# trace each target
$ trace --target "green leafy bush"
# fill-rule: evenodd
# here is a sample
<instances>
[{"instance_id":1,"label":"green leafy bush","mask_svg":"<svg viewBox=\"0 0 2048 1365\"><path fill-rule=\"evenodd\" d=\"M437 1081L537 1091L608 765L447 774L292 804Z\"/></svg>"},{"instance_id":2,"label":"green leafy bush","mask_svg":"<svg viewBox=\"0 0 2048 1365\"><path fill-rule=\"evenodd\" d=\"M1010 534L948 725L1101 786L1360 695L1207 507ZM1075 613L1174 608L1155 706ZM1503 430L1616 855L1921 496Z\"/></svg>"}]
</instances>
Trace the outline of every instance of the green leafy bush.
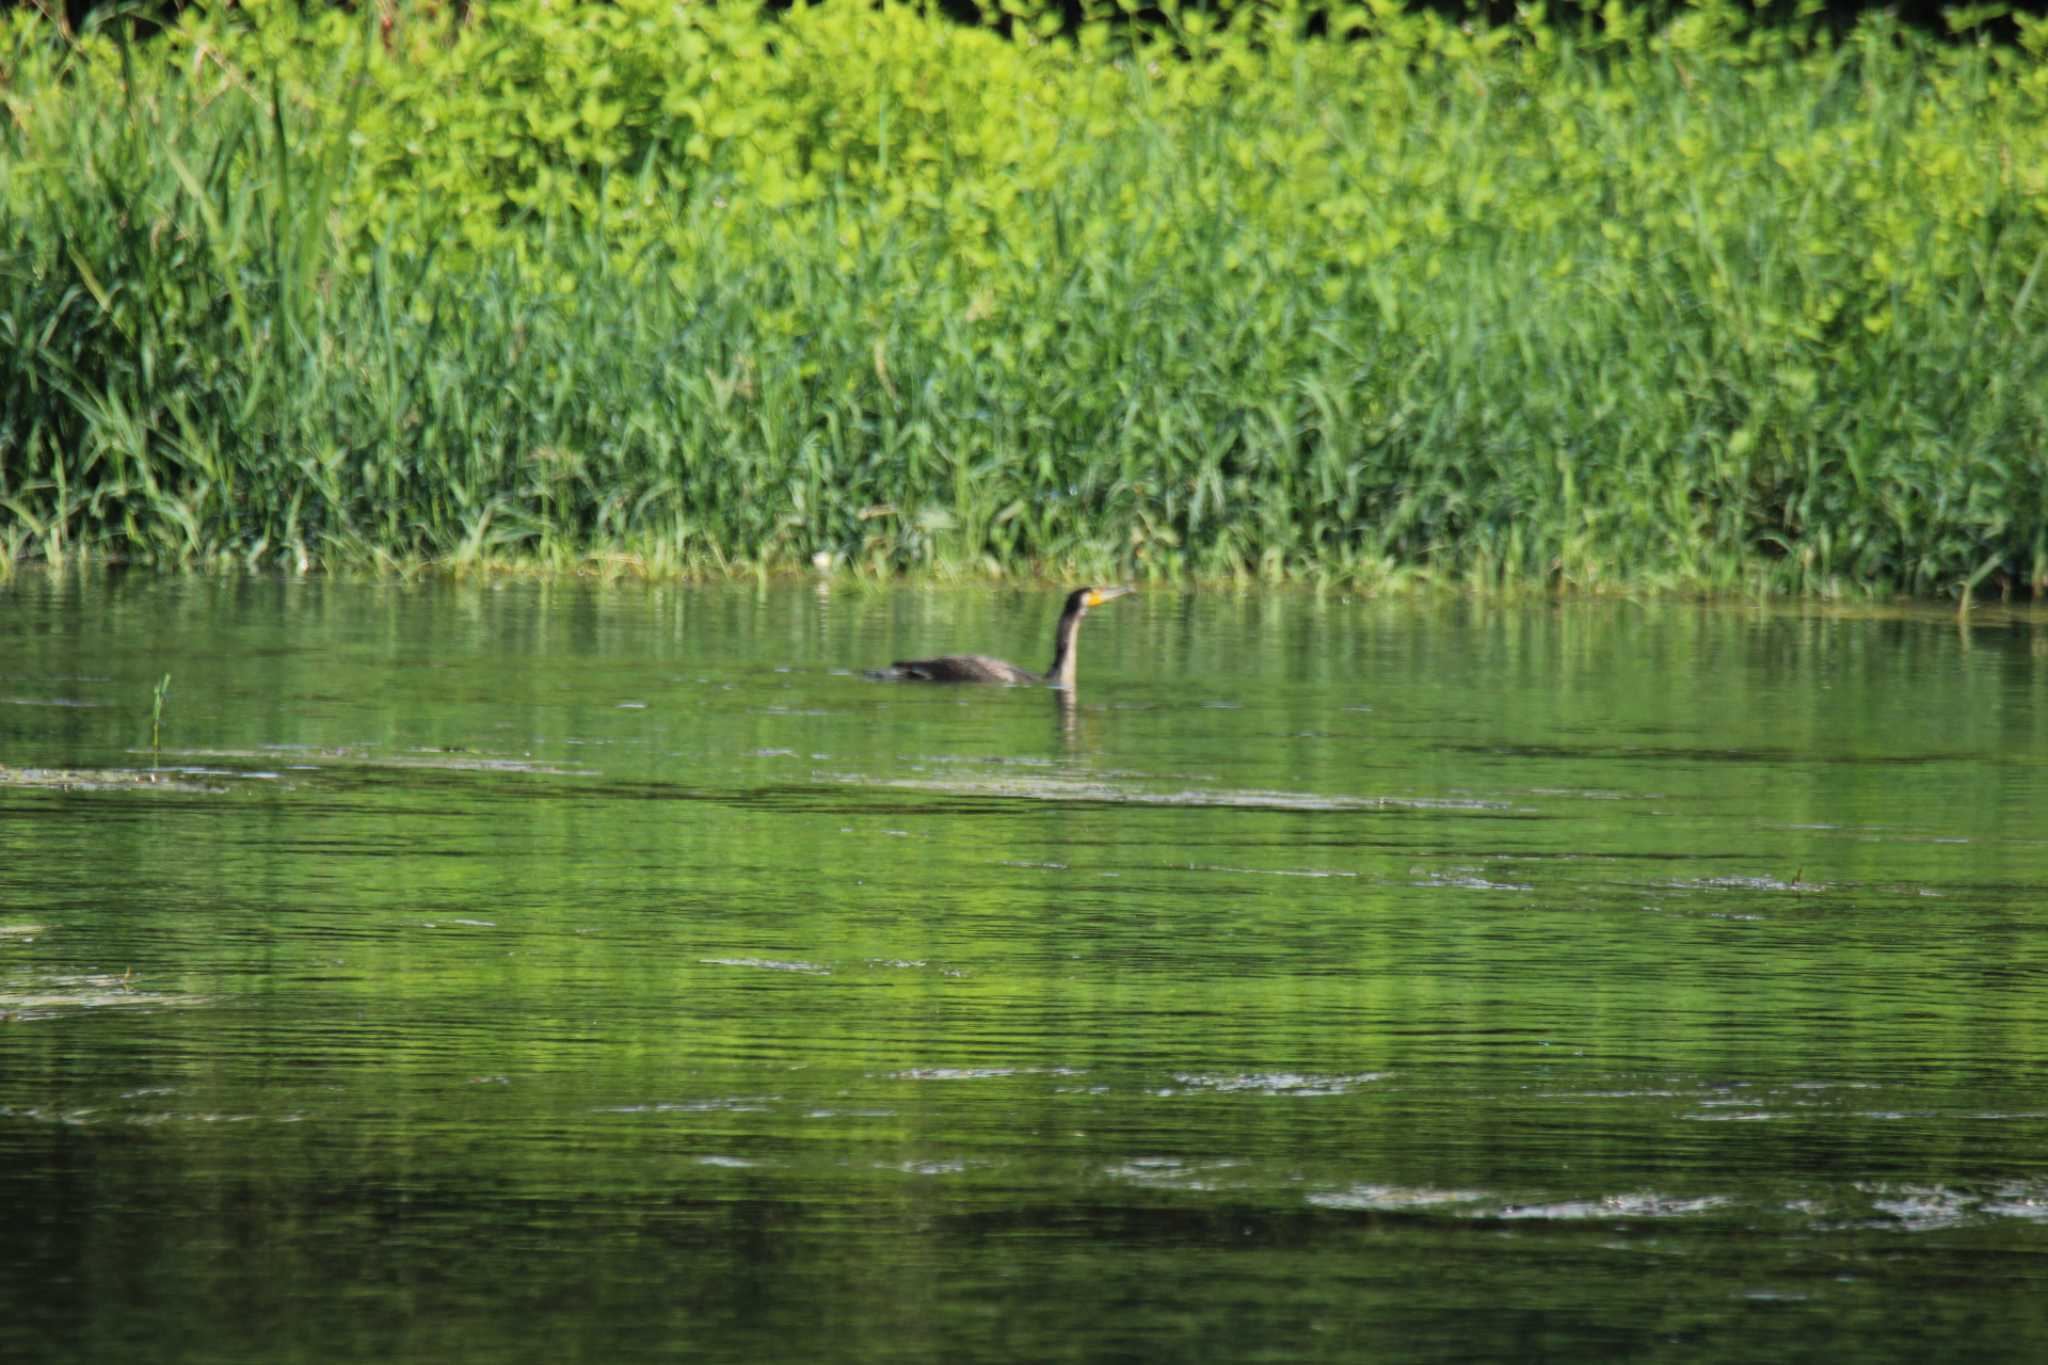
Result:
<instances>
[{"instance_id":1,"label":"green leafy bush","mask_svg":"<svg viewBox=\"0 0 2048 1365\"><path fill-rule=\"evenodd\" d=\"M195 10L148 44L65 39L31 16L8 20L0 178L0 548L17 555L83 552L175 563L613 562L664 572L802 566L819 556L866 570L1023 571L1061 566L1144 574L1920 594L2048 588L2048 29L2023 19L2020 46L1935 42L1874 17L1848 35L1752 26L1737 7L1706 2L1654 31L1619 6L1594 25L1462 26L1390 6L1167 8L1156 27L1092 20L1071 36L1028 9L1001 35L898 4L821 3L770 16L751 4L533 1L308 14L278 4Z\"/></svg>"}]
</instances>

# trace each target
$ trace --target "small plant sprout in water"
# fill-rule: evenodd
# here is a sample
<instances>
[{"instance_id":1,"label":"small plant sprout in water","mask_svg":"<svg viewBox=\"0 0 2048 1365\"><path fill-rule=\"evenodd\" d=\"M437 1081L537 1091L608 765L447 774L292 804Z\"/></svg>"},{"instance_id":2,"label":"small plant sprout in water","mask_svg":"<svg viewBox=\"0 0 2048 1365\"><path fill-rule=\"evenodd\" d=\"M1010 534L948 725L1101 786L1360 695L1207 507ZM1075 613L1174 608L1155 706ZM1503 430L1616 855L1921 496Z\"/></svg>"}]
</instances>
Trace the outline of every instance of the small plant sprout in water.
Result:
<instances>
[{"instance_id":1,"label":"small plant sprout in water","mask_svg":"<svg viewBox=\"0 0 2048 1365\"><path fill-rule=\"evenodd\" d=\"M151 717L151 742L152 768L157 767L160 749L161 723L165 701L170 689L171 675L166 672L154 687Z\"/></svg>"}]
</instances>

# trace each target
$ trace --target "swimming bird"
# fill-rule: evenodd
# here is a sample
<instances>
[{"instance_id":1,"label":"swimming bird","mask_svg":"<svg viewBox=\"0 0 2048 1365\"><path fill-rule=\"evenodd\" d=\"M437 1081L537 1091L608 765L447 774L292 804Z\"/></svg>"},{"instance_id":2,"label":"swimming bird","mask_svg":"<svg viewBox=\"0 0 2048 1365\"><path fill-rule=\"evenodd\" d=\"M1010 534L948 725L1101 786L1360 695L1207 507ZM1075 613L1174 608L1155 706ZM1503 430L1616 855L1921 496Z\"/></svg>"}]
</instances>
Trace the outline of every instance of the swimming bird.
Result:
<instances>
[{"instance_id":1,"label":"swimming bird","mask_svg":"<svg viewBox=\"0 0 2048 1365\"><path fill-rule=\"evenodd\" d=\"M1076 640L1081 620L1089 609L1134 592L1131 587L1088 587L1080 587L1069 594L1056 630L1054 654L1050 668L1041 675L1002 660L982 655L954 655L922 660L896 661L888 668L871 671L869 677L886 680L986 683L1014 685L1043 685L1071 689L1075 682Z\"/></svg>"}]
</instances>

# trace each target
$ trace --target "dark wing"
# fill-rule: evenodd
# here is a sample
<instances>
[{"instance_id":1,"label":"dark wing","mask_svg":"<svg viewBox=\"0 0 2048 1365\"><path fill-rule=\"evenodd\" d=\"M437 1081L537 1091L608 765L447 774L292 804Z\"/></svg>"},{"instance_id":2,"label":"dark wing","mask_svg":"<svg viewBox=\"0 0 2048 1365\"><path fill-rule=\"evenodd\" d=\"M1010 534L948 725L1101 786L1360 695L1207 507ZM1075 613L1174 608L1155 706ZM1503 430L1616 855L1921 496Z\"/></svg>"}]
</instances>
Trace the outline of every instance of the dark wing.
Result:
<instances>
[{"instance_id":1,"label":"dark wing","mask_svg":"<svg viewBox=\"0 0 2048 1365\"><path fill-rule=\"evenodd\" d=\"M986 656L970 655L894 662L888 669L874 671L868 676L883 680L913 680L920 681L1030 685L1042 682L1039 676L1005 661Z\"/></svg>"}]
</instances>

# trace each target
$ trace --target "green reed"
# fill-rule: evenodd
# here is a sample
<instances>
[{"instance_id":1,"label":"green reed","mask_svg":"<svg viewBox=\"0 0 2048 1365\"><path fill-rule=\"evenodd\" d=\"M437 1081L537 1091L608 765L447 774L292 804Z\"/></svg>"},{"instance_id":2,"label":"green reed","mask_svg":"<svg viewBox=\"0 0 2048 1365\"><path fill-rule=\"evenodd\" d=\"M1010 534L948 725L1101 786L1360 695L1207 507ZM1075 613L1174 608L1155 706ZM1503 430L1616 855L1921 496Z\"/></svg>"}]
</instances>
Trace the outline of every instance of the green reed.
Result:
<instances>
[{"instance_id":1,"label":"green reed","mask_svg":"<svg viewBox=\"0 0 2048 1365\"><path fill-rule=\"evenodd\" d=\"M1010 41L901 8L830 5L771 19L743 7L548 7L521 0L479 22L192 12L177 33L136 50L14 21L0 227L0 554L288 567L530 564L657 573L761 571L828 563L862 573L1085 571L1139 576L1785 592L2039 592L2048 579L2048 77L2040 49L1938 44L1873 20L1845 40L1751 28L1719 5L1687 11L1666 28L1462 30L1431 18L1330 12L1339 37L1307 37L1299 10L1244 10L1222 26L1175 10L1159 32L1089 26L1076 44Z\"/></svg>"},{"instance_id":2,"label":"green reed","mask_svg":"<svg viewBox=\"0 0 2048 1365\"><path fill-rule=\"evenodd\" d=\"M155 685L152 693L150 746L153 769L157 765L160 754L160 743L163 714L171 683L171 675L166 672Z\"/></svg>"}]
</instances>

